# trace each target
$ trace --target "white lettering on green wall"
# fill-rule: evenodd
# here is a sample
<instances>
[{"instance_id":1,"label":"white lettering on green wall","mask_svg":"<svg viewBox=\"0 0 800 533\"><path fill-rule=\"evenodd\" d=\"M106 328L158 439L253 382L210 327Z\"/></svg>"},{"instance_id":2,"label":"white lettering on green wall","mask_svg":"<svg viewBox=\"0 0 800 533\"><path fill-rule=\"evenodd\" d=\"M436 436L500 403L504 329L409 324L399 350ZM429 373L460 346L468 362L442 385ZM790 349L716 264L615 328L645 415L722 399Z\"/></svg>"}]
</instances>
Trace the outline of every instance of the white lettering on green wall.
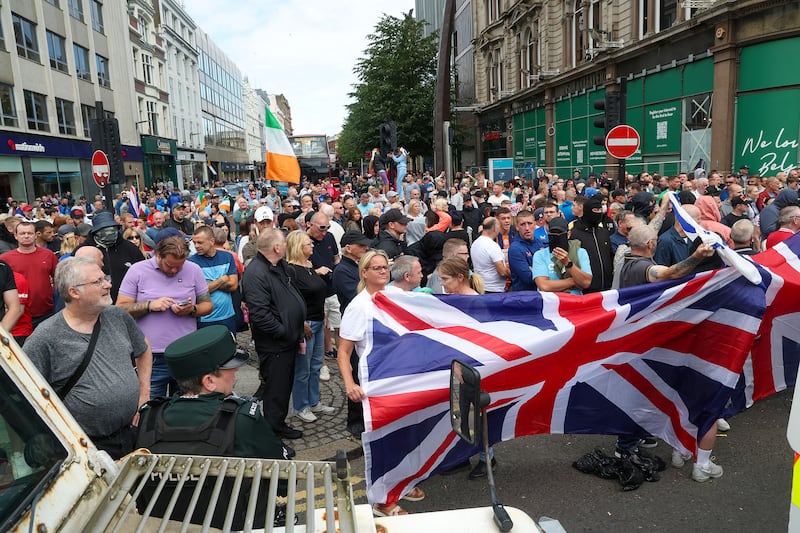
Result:
<instances>
[{"instance_id":1,"label":"white lettering on green wall","mask_svg":"<svg viewBox=\"0 0 800 533\"><path fill-rule=\"evenodd\" d=\"M785 128L781 128L775 136L767 135L764 130L760 130L758 136L748 137L745 141L740 155L743 157L747 155L760 154L760 166L757 172L763 176L773 172L782 171L787 172L795 168L797 150L800 145L797 138L792 139L786 137Z\"/></svg>"}]
</instances>

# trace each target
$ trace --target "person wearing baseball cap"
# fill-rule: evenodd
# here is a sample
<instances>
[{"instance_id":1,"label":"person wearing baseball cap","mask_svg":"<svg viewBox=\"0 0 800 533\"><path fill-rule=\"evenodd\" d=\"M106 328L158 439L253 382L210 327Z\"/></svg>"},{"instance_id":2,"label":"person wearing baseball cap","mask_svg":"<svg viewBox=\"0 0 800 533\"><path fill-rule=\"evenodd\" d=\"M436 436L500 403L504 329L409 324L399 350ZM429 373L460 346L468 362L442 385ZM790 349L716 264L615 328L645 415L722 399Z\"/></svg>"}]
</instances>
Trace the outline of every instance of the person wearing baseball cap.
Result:
<instances>
[{"instance_id":1,"label":"person wearing baseball cap","mask_svg":"<svg viewBox=\"0 0 800 533\"><path fill-rule=\"evenodd\" d=\"M408 223L413 219L408 217L399 209L394 208L386 211L380 218L379 226L380 231L373 248L384 250L388 255L390 259L394 258L405 253L406 245L402 237L406 232Z\"/></svg>"},{"instance_id":2,"label":"person wearing baseball cap","mask_svg":"<svg viewBox=\"0 0 800 533\"><path fill-rule=\"evenodd\" d=\"M255 221L257 224L260 231L272 227L274 220L274 214L272 210L267 206L261 206L255 211L254 216Z\"/></svg>"}]
</instances>

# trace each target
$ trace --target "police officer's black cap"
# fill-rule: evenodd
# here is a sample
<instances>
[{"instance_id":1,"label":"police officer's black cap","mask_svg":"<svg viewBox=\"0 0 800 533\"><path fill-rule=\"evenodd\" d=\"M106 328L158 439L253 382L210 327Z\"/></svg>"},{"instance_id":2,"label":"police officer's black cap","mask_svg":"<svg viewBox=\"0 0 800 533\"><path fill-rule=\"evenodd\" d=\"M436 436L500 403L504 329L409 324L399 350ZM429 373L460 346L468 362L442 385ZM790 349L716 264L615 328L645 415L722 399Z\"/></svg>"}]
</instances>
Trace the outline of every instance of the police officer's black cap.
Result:
<instances>
[{"instance_id":1,"label":"police officer's black cap","mask_svg":"<svg viewBox=\"0 0 800 533\"><path fill-rule=\"evenodd\" d=\"M175 379L187 379L204 375L219 369L227 369L238 368L247 362L248 358L244 352L237 352L235 340L229 329L220 325L215 325L200 329L182 337L171 343L165 350L164 357L172 374Z\"/></svg>"}]
</instances>

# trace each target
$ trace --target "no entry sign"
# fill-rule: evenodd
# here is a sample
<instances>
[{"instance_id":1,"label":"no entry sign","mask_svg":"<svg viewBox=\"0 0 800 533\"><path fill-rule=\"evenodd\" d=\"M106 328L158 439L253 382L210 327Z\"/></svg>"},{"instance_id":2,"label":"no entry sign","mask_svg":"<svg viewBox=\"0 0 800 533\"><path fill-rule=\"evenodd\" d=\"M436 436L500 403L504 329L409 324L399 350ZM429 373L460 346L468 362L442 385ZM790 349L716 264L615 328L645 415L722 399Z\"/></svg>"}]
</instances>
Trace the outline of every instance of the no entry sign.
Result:
<instances>
[{"instance_id":1,"label":"no entry sign","mask_svg":"<svg viewBox=\"0 0 800 533\"><path fill-rule=\"evenodd\" d=\"M619 159L626 159L632 156L638 149L640 145L640 138L639 134L633 127L626 125L618 125L610 130L605 139L605 145L609 154Z\"/></svg>"},{"instance_id":2,"label":"no entry sign","mask_svg":"<svg viewBox=\"0 0 800 533\"><path fill-rule=\"evenodd\" d=\"M109 181L110 168L109 161L106 155L103 151L98 150L93 153L92 160L92 171L94 180L98 187L103 188Z\"/></svg>"}]
</instances>

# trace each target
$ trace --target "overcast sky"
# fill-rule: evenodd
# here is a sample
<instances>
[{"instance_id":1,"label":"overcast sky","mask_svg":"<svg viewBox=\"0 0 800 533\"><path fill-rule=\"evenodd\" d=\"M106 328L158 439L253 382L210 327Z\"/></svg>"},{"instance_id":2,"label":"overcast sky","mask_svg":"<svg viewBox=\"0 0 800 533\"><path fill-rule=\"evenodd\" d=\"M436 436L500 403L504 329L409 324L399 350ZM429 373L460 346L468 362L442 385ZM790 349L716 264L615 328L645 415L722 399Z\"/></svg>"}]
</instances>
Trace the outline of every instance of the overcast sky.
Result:
<instances>
[{"instance_id":1,"label":"overcast sky","mask_svg":"<svg viewBox=\"0 0 800 533\"><path fill-rule=\"evenodd\" d=\"M253 87L262 89L271 94L283 94L291 105L292 123L295 133L324 133L330 135L340 132L346 113L345 105L349 102L348 94L356 80L353 69L358 58L362 57L367 44L366 38L383 14L401 17L414 7L414 0L186 0L185 9L199 27L235 62Z\"/></svg>"}]
</instances>

